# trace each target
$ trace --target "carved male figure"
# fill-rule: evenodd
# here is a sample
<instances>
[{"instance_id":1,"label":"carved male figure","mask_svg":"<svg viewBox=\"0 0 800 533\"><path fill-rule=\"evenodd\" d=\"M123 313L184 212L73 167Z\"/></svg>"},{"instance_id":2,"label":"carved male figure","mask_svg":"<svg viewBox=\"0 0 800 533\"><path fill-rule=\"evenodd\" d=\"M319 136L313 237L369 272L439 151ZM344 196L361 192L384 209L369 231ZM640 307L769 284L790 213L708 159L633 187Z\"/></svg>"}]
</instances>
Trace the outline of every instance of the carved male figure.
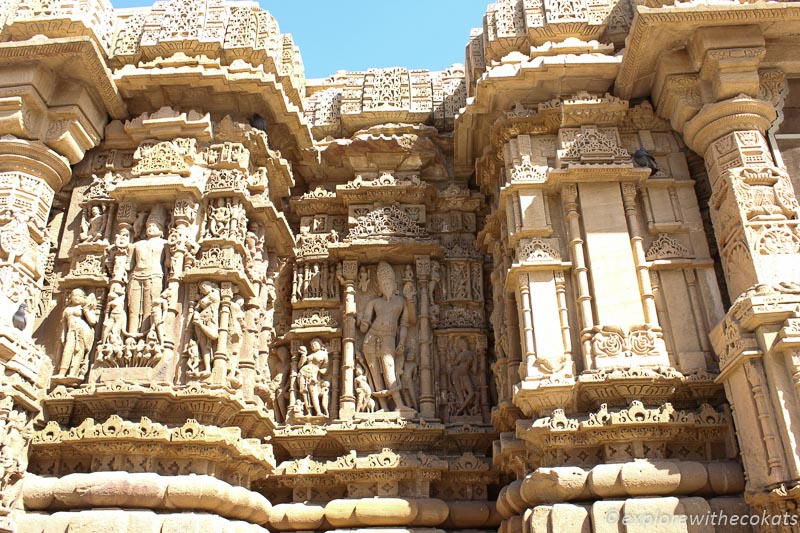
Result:
<instances>
[{"instance_id":1,"label":"carved male figure","mask_svg":"<svg viewBox=\"0 0 800 533\"><path fill-rule=\"evenodd\" d=\"M164 208L159 206L154 208L147 218L145 230L146 234L146 239L138 241L133 245L129 265L131 272L128 288L128 309L129 317L128 324L130 335L136 335L142 333L148 329L149 324L145 324L148 320L154 302L159 296L163 289L163 266L165 262L167 250L167 240L163 238L166 214Z\"/></svg>"},{"instance_id":2,"label":"carved male figure","mask_svg":"<svg viewBox=\"0 0 800 533\"><path fill-rule=\"evenodd\" d=\"M376 391L375 395L381 399L391 395L396 408L405 407L402 397L396 369L402 367L409 324L416 324L415 292L412 284L405 285L403 297L395 293L397 288L394 270L387 262L380 262L377 271L378 285L382 295L371 300L367 305L360 323L360 330L366 334L363 343L363 350L376 388L385 387L383 391Z\"/></svg>"}]
</instances>

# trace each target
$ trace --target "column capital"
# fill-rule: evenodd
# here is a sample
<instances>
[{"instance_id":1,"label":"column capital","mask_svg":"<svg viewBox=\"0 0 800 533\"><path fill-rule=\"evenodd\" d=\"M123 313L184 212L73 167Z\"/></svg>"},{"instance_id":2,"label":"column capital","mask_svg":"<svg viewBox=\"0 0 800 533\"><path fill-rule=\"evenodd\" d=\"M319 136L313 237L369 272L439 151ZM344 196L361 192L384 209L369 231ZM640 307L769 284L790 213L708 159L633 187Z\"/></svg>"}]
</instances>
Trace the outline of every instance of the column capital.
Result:
<instances>
[{"instance_id":1,"label":"column capital","mask_svg":"<svg viewBox=\"0 0 800 533\"><path fill-rule=\"evenodd\" d=\"M771 103L741 94L733 98L712 104L707 104L690 120L686 122L684 129L684 139L687 145L697 153L705 156L710 144L722 137L735 131L755 130L763 134L770 126L777 116L776 110Z\"/></svg>"}]
</instances>

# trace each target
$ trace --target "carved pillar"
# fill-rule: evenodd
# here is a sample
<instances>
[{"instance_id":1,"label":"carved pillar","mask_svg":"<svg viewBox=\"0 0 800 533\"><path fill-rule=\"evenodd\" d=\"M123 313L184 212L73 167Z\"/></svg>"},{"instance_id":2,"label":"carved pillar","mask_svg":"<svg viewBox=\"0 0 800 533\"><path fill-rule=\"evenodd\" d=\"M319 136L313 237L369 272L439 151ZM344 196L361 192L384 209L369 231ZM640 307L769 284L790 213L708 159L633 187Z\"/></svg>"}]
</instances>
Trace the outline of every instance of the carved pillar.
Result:
<instances>
[{"instance_id":1,"label":"carved pillar","mask_svg":"<svg viewBox=\"0 0 800 533\"><path fill-rule=\"evenodd\" d=\"M436 417L435 400L433 386L433 365L431 353L431 346L433 341L430 323L429 294L428 290L430 281L431 265L429 256L415 256L417 276L419 283L419 288L418 292L420 300L419 321L420 384L421 389L419 404L421 417L429 419Z\"/></svg>"},{"instance_id":2,"label":"carved pillar","mask_svg":"<svg viewBox=\"0 0 800 533\"><path fill-rule=\"evenodd\" d=\"M481 411L484 422L489 422L491 419L491 408L489 396L489 389L487 379L489 370L487 350L488 352L488 344L485 336L478 336L476 340L476 349L479 360L478 363L479 375L478 377L479 383Z\"/></svg>"},{"instance_id":3,"label":"carved pillar","mask_svg":"<svg viewBox=\"0 0 800 533\"><path fill-rule=\"evenodd\" d=\"M595 324L591 301L591 296L589 288L588 271L586 264L584 248L584 242L581 236L580 217L578 212L577 195L578 191L575 184L569 183L563 185L561 191L563 204L568 226L568 233L569 243L573 264L573 270L577 287L577 299L580 309L582 350L584 358L584 370L589 370L593 368L591 357L591 331Z\"/></svg>"},{"instance_id":4,"label":"carved pillar","mask_svg":"<svg viewBox=\"0 0 800 533\"><path fill-rule=\"evenodd\" d=\"M229 362L228 343L231 313L231 300L233 296L233 287L231 282L223 282L221 285L221 297L219 317L219 334L217 343L217 347L214 354L211 382L220 385L228 385L228 364Z\"/></svg>"},{"instance_id":5,"label":"carved pillar","mask_svg":"<svg viewBox=\"0 0 800 533\"><path fill-rule=\"evenodd\" d=\"M653 292L650 282L649 270L645 256L640 226L637 215L636 202L636 186L632 183L623 183L622 187L624 207L633 251L634 262L637 273L642 300L645 323L651 325L653 329L658 330L658 319Z\"/></svg>"},{"instance_id":6,"label":"carved pillar","mask_svg":"<svg viewBox=\"0 0 800 533\"><path fill-rule=\"evenodd\" d=\"M51 359L31 338L49 244L46 228L54 196L71 177L69 161L41 143L8 136L0 139L0 373L3 377L0 381L0 466L0 531L15 531L12 511L21 508L21 481L27 470L28 447L32 437L34 420L40 415L40 402L53 370ZM5 123L0 122L0 137L3 133Z\"/></svg>"},{"instance_id":7,"label":"carved pillar","mask_svg":"<svg viewBox=\"0 0 800 533\"><path fill-rule=\"evenodd\" d=\"M359 264L355 261L344 261L342 268L345 302L345 307L343 331L342 390L339 407L339 418L344 419L350 419L354 417L356 408L355 403L354 380L355 356L356 317L355 282Z\"/></svg>"},{"instance_id":8,"label":"carved pillar","mask_svg":"<svg viewBox=\"0 0 800 533\"><path fill-rule=\"evenodd\" d=\"M340 400L340 377L341 355L341 340L337 338L330 340L329 347L329 351L331 359L331 373L330 378L331 388L330 395L332 402L330 409L330 418L334 420L339 418Z\"/></svg>"},{"instance_id":9,"label":"carved pillar","mask_svg":"<svg viewBox=\"0 0 800 533\"><path fill-rule=\"evenodd\" d=\"M786 320L793 316L800 298L800 209L786 170L776 165L764 134L776 116L774 104L741 94L736 97L705 105L683 128L688 147L703 155L712 191L709 203L711 218L730 297L734 303L723 322L711 332L712 343L720 359L720 377L737 418L737 434L748 479L747 493L749 502L760 512L777 513L789 502L800 503L797 491L800 463L797 444L800 440L800 402L792 379L793 369L786 365L787 353L797 344L781 339ZM710 67L712 77L724 75ZM757 94L757 74L756 86L746 94Z\"/></svg>"}]
</instances>

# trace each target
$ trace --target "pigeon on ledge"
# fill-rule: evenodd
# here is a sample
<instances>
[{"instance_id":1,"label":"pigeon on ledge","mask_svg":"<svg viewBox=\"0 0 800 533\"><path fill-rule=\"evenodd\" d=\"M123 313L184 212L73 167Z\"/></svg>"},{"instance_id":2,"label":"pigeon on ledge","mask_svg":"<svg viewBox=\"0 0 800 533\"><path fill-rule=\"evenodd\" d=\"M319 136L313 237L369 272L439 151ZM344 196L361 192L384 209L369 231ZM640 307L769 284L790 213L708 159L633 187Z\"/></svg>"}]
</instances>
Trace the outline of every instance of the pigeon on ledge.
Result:
<instances>
[{"instance_id":1,"label":"pigeon on ledge","mask_svg":"<svg viewBox=\"0 0 800 533\"><path fill-rule=\"evenodd\" d=\"M659 168L655 159L647 150L643 148L638 148L634 154L633 159L637 166L642 167L647 167L651 169L651 176L657 172L658 172Z\"/></svg>"},{"instance_id":2,"label":"pigeon on ledge","mask_svg":"<svg viewBox=\"0 0 800 533\"><path fill-rule=\"evenodd\" d=\"M262 131L267 132L267 122L265 118L258 113L254 113L251 120L251 125L255 128Z\"/></svg>"},{"instance_id":3,"label":"pigeon on ledge","mask_svg":"<svg viewBox=\"0 0 800 533\"><path fill-rule=\"evenodd\" d=\"M23 301L20 305L18 309L14 314L12 318L12 322L13 326L21 331L24 331L27 324L26 309L26 305Z\"/></svg>"}]
</instances>

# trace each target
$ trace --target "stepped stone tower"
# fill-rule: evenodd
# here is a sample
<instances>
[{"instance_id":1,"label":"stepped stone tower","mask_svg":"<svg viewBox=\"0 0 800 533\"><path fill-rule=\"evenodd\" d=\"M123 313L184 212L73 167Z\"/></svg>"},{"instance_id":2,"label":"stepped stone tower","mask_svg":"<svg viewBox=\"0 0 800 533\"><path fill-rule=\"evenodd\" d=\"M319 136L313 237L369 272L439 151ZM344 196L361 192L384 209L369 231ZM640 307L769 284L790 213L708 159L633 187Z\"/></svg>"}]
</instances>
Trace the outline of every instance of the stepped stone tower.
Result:
<instances>
[{"instance_id":1,"label":"stepped stone tower","mask_svg":"<svg viewBox=\"0 0 800 533\"><path fill-rule=\"evenodd\" d=\"M79 532L514 533L800 531L800 213L796 193L800 179L800 3L738 0L497 0L468 39L465 62L439 72L392 67L306 79L299 49L268 12L252 3L223 0L157 0L150 8L116 9L106 0L0 0L0 532Z\"/></svg>"}]
</instances>

